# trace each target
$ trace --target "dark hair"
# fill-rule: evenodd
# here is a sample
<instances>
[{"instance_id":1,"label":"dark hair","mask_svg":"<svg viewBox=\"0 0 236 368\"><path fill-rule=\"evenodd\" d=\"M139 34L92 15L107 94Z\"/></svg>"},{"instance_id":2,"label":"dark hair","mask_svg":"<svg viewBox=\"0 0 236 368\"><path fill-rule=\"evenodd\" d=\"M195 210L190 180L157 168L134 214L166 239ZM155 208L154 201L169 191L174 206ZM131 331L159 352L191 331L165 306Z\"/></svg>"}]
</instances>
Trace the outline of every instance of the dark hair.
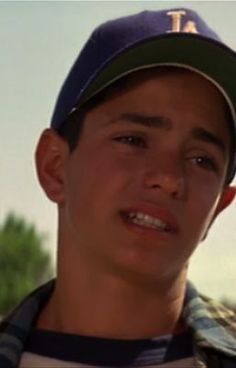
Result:
<instances>
[{"instance_id":1,"label":"dark hair","mask_svg":"<svg viewBox=\"0 0 236 368\"><path fill-rule=\"evenodd\" d=\"M71 153L75 149L77 145L83 129L83 124L85 116L88 110L84 108L79 108L81 109L76 110L69 115L63 123L57 130L57 132L68 144Z\"/></svg>"}]
</instances>

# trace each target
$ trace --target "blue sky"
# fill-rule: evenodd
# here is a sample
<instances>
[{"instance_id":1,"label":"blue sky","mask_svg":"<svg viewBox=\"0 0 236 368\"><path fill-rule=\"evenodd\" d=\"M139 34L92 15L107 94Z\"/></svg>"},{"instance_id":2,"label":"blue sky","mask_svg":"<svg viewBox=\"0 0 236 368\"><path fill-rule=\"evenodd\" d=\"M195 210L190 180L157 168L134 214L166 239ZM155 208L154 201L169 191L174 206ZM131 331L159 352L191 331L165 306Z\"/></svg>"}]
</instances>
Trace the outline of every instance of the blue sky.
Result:
<instances>
[{"instance_id":1,"label":"blue sky","mask_svg":"<svg viewBox=\"0 0 236 368\"><path fill-rule=\"evenodd\" d=\"M7 1L0 3L0 43L1 47L0 68L0 145L1 149L0 162L1 192L0 222L11 209L24 216L31 222L35 223L39 230L48 234L47 246L55 259L56 249L56 232L57 216L55 206L47 200L37 182L34 166L34 150L40 132L49 125L50 118L58 91L67 73L83 44L97 25L105 20L147 9L156 9L176 7L187 7L197 10L228 45L236 49L236 28L235 24L236 2L230 1L99 1L46 2L42 1L20 2ZM236 219L235 214L236 204L233 204L216 222L206 241L200 245L191 262L190 277L201 290L215 297L227 296L236 299L236 292L235 288L236 272L235 262L236 256Z\"/></svg>"}]
</instances>

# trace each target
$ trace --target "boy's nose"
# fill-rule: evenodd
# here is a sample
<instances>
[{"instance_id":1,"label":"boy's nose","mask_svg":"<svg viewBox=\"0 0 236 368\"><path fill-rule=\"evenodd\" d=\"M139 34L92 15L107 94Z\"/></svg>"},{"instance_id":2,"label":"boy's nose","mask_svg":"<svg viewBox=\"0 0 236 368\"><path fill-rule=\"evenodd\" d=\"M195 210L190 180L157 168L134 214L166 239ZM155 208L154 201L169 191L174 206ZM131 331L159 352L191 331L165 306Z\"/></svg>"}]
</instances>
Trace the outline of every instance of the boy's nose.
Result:
<instances>
[{"instance_id":1,"label":"boy's nose","mask_svg":"<svg viewBox=\"0 0 236 368\"><path fill-rule=\"evenodd\" d=\"M170 196L177 199L181 199L184 197L186 189L185 177L184 173L184 169L180 162L176 158L170 157L163 157L159 159L155 159L155 161L150 164L150 162L148 163L144 181L145 183L145 187L150 189L163 191Z\"/></svg>"}]
</instances>

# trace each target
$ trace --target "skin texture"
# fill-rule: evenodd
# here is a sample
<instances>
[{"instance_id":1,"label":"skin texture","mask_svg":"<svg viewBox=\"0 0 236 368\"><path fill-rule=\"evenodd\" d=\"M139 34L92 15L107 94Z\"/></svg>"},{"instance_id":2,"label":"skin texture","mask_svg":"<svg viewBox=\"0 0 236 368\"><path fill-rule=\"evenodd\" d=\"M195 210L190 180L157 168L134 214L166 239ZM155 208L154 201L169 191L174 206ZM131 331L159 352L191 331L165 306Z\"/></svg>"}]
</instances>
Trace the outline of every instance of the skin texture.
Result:
<instances>
[{"instance_id":1,"label":"skin texture","mask_svg":"<svg viewBox=\"0 0 236 368\"><path fill-rule=\"evenodd\" d=\"M87 113L81 138L75 151L71 154L66 143L53 131L47 130L42 134L36 154L36 159L39 179L48 197L59 205L59 231L58 276L55 291L38 320L38 327L59 331L97 336L123 338L142 338L182 331L181 311L185 290L187 269L191 254L204 237L215 218L232 200L235 194L235 188L223 186L229 161L229 136L225 103L222 96L212 84L195 73L182 70L165 72L143 71L131 78L129 86ZM126 218L129 212L141 212L159 219L168 226L168 231L157 230L134 224Z\"/></svg>"}]
</instances>

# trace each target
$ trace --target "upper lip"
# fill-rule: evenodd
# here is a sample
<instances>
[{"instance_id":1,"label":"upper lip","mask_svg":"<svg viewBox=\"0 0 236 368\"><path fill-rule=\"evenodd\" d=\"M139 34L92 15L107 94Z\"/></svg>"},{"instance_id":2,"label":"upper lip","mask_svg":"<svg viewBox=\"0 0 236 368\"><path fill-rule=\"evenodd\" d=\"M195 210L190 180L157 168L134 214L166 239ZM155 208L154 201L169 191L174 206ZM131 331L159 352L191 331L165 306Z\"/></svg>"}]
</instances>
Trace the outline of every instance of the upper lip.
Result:
<instances>
[{"instance_id":1,"label":"upper lip","mask_svg":"<svg viewBox=\"0 0 236 368\"><path fill-rule=\"evenodd\" d=\"M175 233L179 232L179 225L176 217L167 209L162 206L155 205L143 203L141 204L136 204L129 207L121 211L122 213L139 212L143 213L158 219L167 225L167 226L171 231Z\"/></svg>"}]
</instances>

